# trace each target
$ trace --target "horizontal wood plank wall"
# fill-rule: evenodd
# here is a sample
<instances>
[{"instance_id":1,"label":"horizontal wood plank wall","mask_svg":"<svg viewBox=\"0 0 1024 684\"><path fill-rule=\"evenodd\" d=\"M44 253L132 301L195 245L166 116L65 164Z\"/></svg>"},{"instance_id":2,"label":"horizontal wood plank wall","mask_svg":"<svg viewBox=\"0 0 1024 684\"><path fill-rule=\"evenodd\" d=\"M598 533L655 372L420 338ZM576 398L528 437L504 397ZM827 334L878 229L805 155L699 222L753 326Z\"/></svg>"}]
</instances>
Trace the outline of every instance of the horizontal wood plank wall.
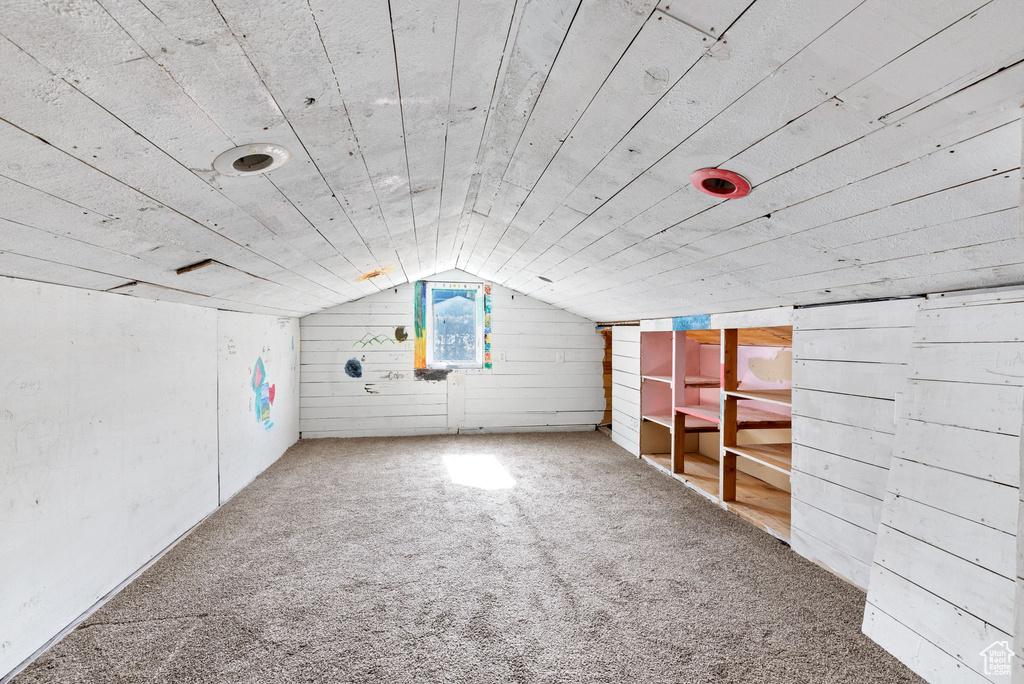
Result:
<instances>
[{"instance_id":1,"label":"horizontal wood plank wall","mask_svg":"<svg viewBox=\"0 0 1024 684\"><path fill-rule=\"evenodd\" d=\"M640 367L639 363L640 343L640 326L614 326L612 333L612 411L613 415L612 428L612 437L614 441L635 456L639 456L640 388Z\"/></svg>"},{"instance_id":2,"label":"horizontal wood plank wall","mask_svg":"<svg viewBox=\"0 0 1024 684\"><path fill-rule=\"evenodd\" d=\"M933 683L1009 682L1006 675L986 676L982 651L997 641L1013 642L1019 494L1020 441L1024 367L1024 290L1014 289L964 295L934 295L922 304L916 320L910 364L897 416L895 446L874 558L863 631L917 672Z\"/></svg>"},{"instance_id":3,"label":"horizontal wood plank wall","mask_svg":"<svg viewBox=\"0 0 1024 684\"><path fill-rule=\"evenodd\" d=\"M602 370L603 341L593 322L500 286L494 286L492 297L492 370L457 370L440 382L413 379L414 302L413 285L406 284L302 318L300 425L303 438L595 429L605 410ZM431 280L480 282L479 278L457 271L435 275ZM345 365L354 358L361 367L361 377L350 377Z\"/></svg>"},{"instance_id":4,"label":"horizontal wood plank wall","mask_svg":"<svg viewBox=\"0 0 1024 684\"><path fill-rule=\"evenodd\" d=\"M913 299L798 309L794 315L793 409L792 544L796 552L825 566L860 587L867 588L893 446L895 430L895 398L901 387L908 358L915 312L921 300Z\"/></svg>"}]
</instances>

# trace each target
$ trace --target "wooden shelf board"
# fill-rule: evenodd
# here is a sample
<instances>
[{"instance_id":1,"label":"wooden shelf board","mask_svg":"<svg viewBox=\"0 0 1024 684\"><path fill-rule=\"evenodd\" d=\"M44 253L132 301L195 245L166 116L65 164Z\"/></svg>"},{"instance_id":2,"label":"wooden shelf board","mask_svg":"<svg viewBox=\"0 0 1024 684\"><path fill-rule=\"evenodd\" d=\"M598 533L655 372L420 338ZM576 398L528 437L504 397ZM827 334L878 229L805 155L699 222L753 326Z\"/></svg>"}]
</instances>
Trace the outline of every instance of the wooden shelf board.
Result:
<instances>
[{"instance_id":1,"label":"wooden shelf board","mask_svg":"<svg viewBox=\"0 0 1024 684\"><path fill-rule=\"evenodd\" d=\"M684 457L684 473L672 474L675 478L715 502L719 503L719 469L718 462L698 453L686 453Z\"/></svg>"},{"instance_id":2,"label":"wooden shelf board","mask_svg":"<svg viewBox=\"0 0 1024 684\"><path fill-rule=\"evenodd\" d=\"M792 445L788 443L771 443L769 444L746 445L731 447L726 447L727 450L737 455L759 463L773 469L786 474L790 474L792 469Z\"/></svg>"},{"instance_id":3,"label":"wooden shelf board","mask_svg":"<svg viewBox=\"0 0 1024 684\"><path fill-rule=\"evenodd\" d=\"M713 376L689 375L685 377L684 382L687 387L704 388L720 388L720 378Z\"/></svg>"},{"instance_id":4,"label":"wooden shelf board","mask_svg":"<svg viewBox=\"0 0 1024 684\"><path fill-rule=\"evenodd\" d=\"M641 454L641 458L645 461L668 474L671 474L671 454Z\"/></svg>"},{"instance_id":5,"label":"wooden shelf board","mask_svg":"<svg viewBox=\"0 0 1024 684\"><path fill-rule=\"evenodd\" d=\"M645 380L650 380L655 381L672 384L672 376L670 375L667 376L663 375L645 375L641 377Z\"/></svg>"},{"instance_id":6,"label":"wooden shelf board","mask_svg":"<svg viewBox=\"0 0 1024 684\"><path fill-rule=\"evenodd\" d=\"M792 345L792 327L788 326L778 327L750 328L740 328L738 334L738 344L742 346L755 346L788 347ZM686 336L703 344L719 344L721 340L720 330L715 329L709 330L695 330L687 331Z\"/></svg>"},{"instance_id":7,"label":"wooden shelf board","mask_svg":"<svg viewBox=\"0 0 1024 684\"><path fill-rule=\"evenodd\" d=\"M719 501L719 462L700 454L687 452L685 456L685 474L671 474L671 457L667 454L643 454L641 458L659 470L670 475L695 491L761 529L788 542L790 538L790 494L745 473L737 473L737 500L726 502Z\"/></svg>"},{"instance_id":8,"label":"wooden shelf board","mask_svg":"<svg viewBox=\"0 0 1024 684\"><path fill-rule=\"evenodd\" d=\"M737 421L739 429L782 429L791 427L791 418L788 416L760 409L747 407L741 405L737 407Z\"/></svg>"},{"instance_id":9,"label":"wooden shelf board","mask_svg":"<svg viewBox=\"0 0 1024 684\"><path fill-rule=\"evenodd\" d=\"M757 479L740 473L737 482L737 499L733 501L723 502L725 508L763 530L789 543L791 535L790 520L791 494Z\"/></svg>"},{"instance_id":10,"label":"wooden shelf board","mask_svg":"<svg viewBox=\"0 0 1024 684\"><path fill-rule=\"evenodd\" d=\"M737 410L737 424L740 429L782 429L791 427L791 417L759 409L738 405ZM716 425L720 424L720 407L716 404L708 404L706 405L675 407L676 411Z\"/></svg>"},{"instance_id":11,"label":"wooden shelf board","mask_svg":"<svg viewBox=\"0 0 1024 684\"><path fill-rule=\"evenodd\" d=\"M691 415L684 415L684 425L685 431L689 433L708 432L716 432L720 429L716 422L704 420Z\"/></svg>"},{"instance_id":12,"label":"wooden shelf board","mask_svg":"<svg viewBox=\"0 0 1024 684\"><path fill-rule=\"evenodd\" d=\"M703 421L718 424L720 421L720 412L718 404L709 404L705 405L696 405L675 407L676 412L692 416Z\"/></svg>"},{"instance_id":13,"label":"wooden shelf board","mask_svg":"<svg viewBox=\"0 0 1024 684\"><path fill-rule=\"evenodd\" d=\"M657 423L671 429L673 424L673 416L669 414L648 414L642 416L642 419Z\"/></svg>"},{"instance_id":14,"label":"wooden shelf board","mask_svg":"<svg viewBox=\"0 0 1024 684\"><path fill-rule=\"evenodd\" d=\"M767 402L787 406L792 406L792 389L747 390L739 389L741 390L729 391L726 394L742 399L746 399Z\"/></svg>"}]
</instances>

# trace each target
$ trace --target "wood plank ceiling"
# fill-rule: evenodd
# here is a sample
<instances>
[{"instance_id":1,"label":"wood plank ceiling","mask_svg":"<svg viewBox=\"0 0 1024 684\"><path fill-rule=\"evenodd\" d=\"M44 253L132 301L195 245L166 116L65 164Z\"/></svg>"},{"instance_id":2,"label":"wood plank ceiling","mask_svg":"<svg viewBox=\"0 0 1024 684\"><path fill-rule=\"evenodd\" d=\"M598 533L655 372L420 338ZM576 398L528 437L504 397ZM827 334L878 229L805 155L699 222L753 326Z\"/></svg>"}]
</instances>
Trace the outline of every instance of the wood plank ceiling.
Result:
<instances>
[{"instance_id":1,"label":"wood plank ceiling","mask_svg":"<svg viewBox=\"0 0 1024 684\"><path fill-rule=\"evenodd\" d=\"M298 316L456 267L596 320L692 314L898 295L1024 281L1020 218L1021 103L1024 99L1024 7L1019 0L727 0L694 4L674 0L148 0L0 1L0 275L242 311ZM211 169L218 153L249 142L277 142L293 152L293 162L263 177L224 177ZM691 171L708 165L732 169L752 181L749 197L730 201L702 195L687 184ZM178 269L208 260L210 265L178 274Z\"/></svg>"}]
</instances>

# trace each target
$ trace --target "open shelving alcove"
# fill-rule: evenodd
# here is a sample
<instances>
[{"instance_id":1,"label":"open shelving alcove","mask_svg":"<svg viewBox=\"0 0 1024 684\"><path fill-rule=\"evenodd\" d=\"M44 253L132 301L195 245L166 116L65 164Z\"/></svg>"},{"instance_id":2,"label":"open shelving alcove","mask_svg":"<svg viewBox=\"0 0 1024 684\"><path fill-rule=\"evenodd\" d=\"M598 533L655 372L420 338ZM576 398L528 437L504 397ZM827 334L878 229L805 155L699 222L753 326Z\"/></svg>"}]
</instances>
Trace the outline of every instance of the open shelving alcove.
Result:
<instances>
[{"instance_id":1,"label":"open shelving alcove","mask_svg":"<svg viewBox=\"0 0 1024 684\"><path fill-rule=\"evenodd\" d=\"M641 402L640 457L728 510L787 542L790 536L791 408L791 327L709 330L645 331L641 333Z\"/></svg>"}]
</instances>

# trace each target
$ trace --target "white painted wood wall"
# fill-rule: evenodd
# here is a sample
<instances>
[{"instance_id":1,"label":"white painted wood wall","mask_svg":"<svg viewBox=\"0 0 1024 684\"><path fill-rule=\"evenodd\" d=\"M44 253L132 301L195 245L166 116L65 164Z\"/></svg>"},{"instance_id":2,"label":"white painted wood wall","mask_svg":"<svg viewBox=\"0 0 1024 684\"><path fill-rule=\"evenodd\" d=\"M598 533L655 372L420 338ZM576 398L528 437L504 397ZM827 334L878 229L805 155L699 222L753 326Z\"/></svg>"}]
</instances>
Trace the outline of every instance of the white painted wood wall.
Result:
<instances>
[{"instance_id":1,"label":"white painted wood wall","mask_svg":"<svg viewBox=\"0 0 1024 684\"><path fill-rule=\"evenodd\" d=\"M221 503L237 493L281 456L299 437L299 374L300 328L298 319L219 311L217 361L219 397L218 405L220 482ZM276 388L270 415L272 426L268 429L257 418L254 405L255 394L251 382L254 363L262 357L269 383Z\"/></svg>"},{"instance_id":2,"label":"white painted wood wall","mask_svg":"<svg viewBox=\"0 0 1024 684\"><path fill-rule=\"evenodd\" d=\"M297 320L219 312L215 310L0 277L0 515L0 679L216 508L220 501L275 460L297 437L297 384L293 360L267 364L278 390L273 413L277 434L264 433L255 441L229 440L255 426L254 415L242 409L253 390L218 358L218 328L244 358L290 330L297 331ZM218 498L218 482L228 487Z\"/></svg>"},{"instance_id":3,"label":"white painted wood wall","mask_svg":"<svg viewBox=\"0 0 1024 684\"><path fill-rule=\"evenodd\" d=\"M639 456L640 390L640 326L614 326L612 333L612 439L634 456Z\"/></svg>"},{"instance_id":4,"label":"white painted wood wall","mask_svg":"<svg viewBox=\"0 0 1024 684\"><path fill-rule=\"evenodd\" d=\"M916 320L909 371L897 414L896 442L876 546L863 631L932 683L1009 682L1009 676L985 676L981 651L999 640L1013 644L1020 470L1020 443L1024 366L1024 290L1016 289L961 295L932 295L921 307Z\"/></svg>"},{"instance_id":5,"label":"white painted wood wall","mask_svg":"<svg viewBox=\"0 0 1024 684\"><path fill-rule=\"evenodd\" d=\"M895 436L895 397L901 389L910 350L910 338L919 299L913 299L798 309L794 316L792 524L792 545L795 552L827 567L862 588L867 588Z\"/></svg>"},{"instance_id":6,"label":"white painted wood wall","mask_svg":"<svg viewBox=\"0 0 1024 684\"><path fill-rule=\"evenodd\" d=\"M443 381L414 380L414 287L410 283L302 318L301 430L303 438L456 433L594 429L605 409L603 382L603 339L593 322L497 285L492 291L492 370L454 371ZM429 280L481 282L478 278L457 270L435 275ZM349 377L344 368L350 359L357 359L363 368L361 377ZM408 339L398 342L397 328L402 327Z\"/></svg>"}]
</instances>

